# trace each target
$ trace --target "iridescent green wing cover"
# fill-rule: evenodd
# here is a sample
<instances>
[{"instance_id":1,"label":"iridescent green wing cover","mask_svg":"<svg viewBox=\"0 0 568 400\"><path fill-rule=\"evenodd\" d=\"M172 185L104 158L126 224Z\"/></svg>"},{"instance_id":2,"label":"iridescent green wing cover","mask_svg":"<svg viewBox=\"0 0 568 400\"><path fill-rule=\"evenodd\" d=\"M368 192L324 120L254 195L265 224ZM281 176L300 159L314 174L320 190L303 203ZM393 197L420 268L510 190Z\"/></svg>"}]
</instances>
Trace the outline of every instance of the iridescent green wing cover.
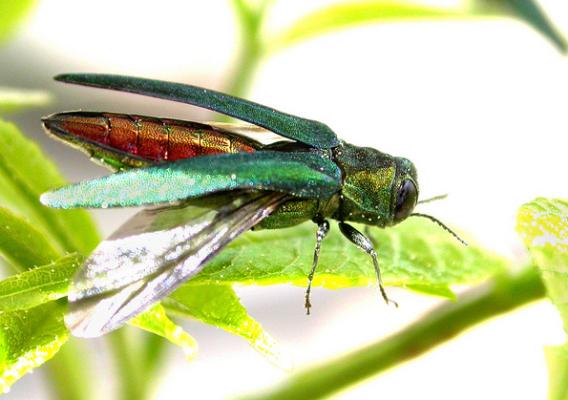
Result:
<instances>
[{"instance_id":1,"label":"iridescent green wing cover","mask_svg":"<svg viewBox=\"0 0 568 400\"><path fill-rule=\"evenodd\" d=\"M97 208L135 206L173 202L186 199L199 197L218 192L237 190L256 190L281 192L304 198L328 198L340 189L341 171L334 162L316 153L259 151L254 153L227 154L197 157L122 172L101 178L82 182L45 193L41 197L41 202L49 207L62 208L91 207Z\"/></svg>"},{"instance_id":2,"label":"iridescent green wing cover","mask_svg":"<svg viewBox=\"0 0 568 400\"><path fill-rule=\"evenodd\" d=\"M267 129L281 136L322 149L332 148L338 145L339 141L335 133L326 125L320 122L299 117L284 113L262 105L215 91L190 85L163 81L117 75L99 74L64 74L54 77L59 81L138 94L180 102L205 108L249 122Z\"/></svg>"}]
</instances>

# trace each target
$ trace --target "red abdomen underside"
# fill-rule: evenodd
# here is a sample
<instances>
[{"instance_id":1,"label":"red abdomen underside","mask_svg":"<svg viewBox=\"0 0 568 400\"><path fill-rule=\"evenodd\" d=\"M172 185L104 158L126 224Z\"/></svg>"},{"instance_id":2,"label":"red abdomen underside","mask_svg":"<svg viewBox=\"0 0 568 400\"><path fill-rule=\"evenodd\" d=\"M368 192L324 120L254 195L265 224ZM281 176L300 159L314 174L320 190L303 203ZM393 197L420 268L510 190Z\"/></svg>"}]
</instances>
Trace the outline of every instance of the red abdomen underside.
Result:
<instances>
[{"instance_id":1,"label":"red abdomen underside","mask_svg":"<svg viewBox=\"0 0 568 400\"><path fill-rule=\"evenodd\" d=\"M152 162L171 161L203 155L227 153L253 152L260 147L259 143L251 139L215 127L211 125L187 121L120 114L87 112L70 112L52 115L43 120L44 125L48 131L68 142L81 146L86 144L95 145L120 154L129 155Z\"/></svg>"}]
</instances>

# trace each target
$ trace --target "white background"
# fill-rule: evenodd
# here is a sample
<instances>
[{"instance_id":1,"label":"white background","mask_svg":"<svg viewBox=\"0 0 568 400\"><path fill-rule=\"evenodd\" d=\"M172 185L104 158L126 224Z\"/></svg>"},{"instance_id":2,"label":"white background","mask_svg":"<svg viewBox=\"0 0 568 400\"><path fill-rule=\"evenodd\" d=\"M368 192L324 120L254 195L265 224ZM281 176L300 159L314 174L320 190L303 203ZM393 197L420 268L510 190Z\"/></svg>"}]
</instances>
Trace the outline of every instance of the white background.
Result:
<instances>
[{"instance_id":1,"label":"white background","mask_svg":"<svg viewBox=\"0 0 568 400\"><path fill-rule=\"evenodd\" d=\"M449 199L428 206L427 211L476 238L479 242L522 263L526 255L514 231L516 208L537 196L568 197L567 172L567 144L568 64L552 45L528 26L512 19L371 25L326 35L275 54L261 66L248 98L288 112L326 122L345 140L409 158L418 166L422 196L450 193ZM49 80L56 73L78 71L118 73L179 81L222 89L237 47L237 31L229 1L100 1L43 0L30 20L8 45L0 48L0 86L48 88L57 98L49 107L17 115L13 119L29 134L42 143L72 181L106 174L79 154L43 136L38 121L42 114L69 109L90 109L210 120L210 115L191 107L127 95L66 87ZM470 331L419 359L362 384L338 398L407 398L466 399L493 398L540 399L546 396L547 375L542 346L564 342L561 323L553 307L543 301ZM375 287L333 291L314 289L314 316L304 317L302 288L282 286L238 289L248 309L294 358L299 367L351 350L397 330L439 302L435 299L389 288L389 292L402 306L395 311L380 303ZM243 340L211 327L189 322L186 326L200 343L200 353L196 361L187 364L178 350L172 347L170 364L158 378L155 398L226 398L272 385L287 376L249 348ZM277 2L268 21L269 32L282 28L299 16L328 2L291 0ZM46 398L47 388L38 373L20 380L12 389L9 398ZM107 210L95 213L105 234L109 234L133 211ZM95 384L105 393L112 373L103 343L95 341L94 347L105 384ZM567 27L568 7L563 1L542 2L560 27Z\"/></svg>"}]
</instances>

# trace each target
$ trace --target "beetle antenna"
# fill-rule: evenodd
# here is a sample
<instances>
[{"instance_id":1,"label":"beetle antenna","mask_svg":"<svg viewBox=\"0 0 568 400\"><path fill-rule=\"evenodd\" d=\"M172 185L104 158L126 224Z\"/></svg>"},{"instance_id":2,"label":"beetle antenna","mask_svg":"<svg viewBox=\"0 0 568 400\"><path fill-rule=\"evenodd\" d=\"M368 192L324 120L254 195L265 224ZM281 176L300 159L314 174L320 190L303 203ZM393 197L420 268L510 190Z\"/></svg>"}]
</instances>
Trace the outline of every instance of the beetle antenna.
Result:
<instances>
[{"instance_id":1,"label":"beetle antenna","mask_svg":"<svg viewBox=\"0 0 568 400\"><path fill-rule=\"evenodd\" d=\"M435 196L422 200L418 201L417 204L422 204L444 199L448 197L448 194L444 194Z\"/></svg>"},{"instance_id":2,"label":"beetle antenna","mask_svg":"<svg viewBox=\"0 0 568 400\"><path fill-rule=\"evenodd\" d=\"M435 223L441 227L453 236L464 245L468 247L468 244L452 230L439 220L436 218L432 216L425 214L417 213L413 213L409 216L415 216L425 218L430 220Z\"/></svg>"}]
</instances>

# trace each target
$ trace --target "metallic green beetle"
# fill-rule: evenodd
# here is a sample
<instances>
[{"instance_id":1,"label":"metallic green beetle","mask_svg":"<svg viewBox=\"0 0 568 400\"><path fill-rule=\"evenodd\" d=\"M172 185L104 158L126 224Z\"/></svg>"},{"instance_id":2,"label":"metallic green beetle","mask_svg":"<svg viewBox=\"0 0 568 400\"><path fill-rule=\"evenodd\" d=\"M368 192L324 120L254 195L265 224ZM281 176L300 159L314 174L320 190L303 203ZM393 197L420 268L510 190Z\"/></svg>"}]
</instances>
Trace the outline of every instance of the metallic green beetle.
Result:
<instances>
[{"instance_id":1,"label":"metallic green beetle","mask_svg":"<svg viewBox=\"0 0 568 400\"><path fill-rule=\"evenodd\" d=\"M354 146L340 140L325 124L283 113L258 104L217 92L189 85L113 75L85 74L68 74L55 77L60 81L145 95L186 103L213 110L255 124L256 128L224 124L200 123L160 118L107 113L69 112L52 115L43 119L44 128L50 133L77 147L118 172L109 176L64 187L44 194L40 200L47 206L61 208L88 207L115 207L155 205L138 213L98 246L74 278L69 293L70 309L65 322L74 335L86 337L98 336L117 328L202 270L206 263L236 237L251 228L278 229L311 220L317 224L316 243L312 268L308 278L305 306L309 314L311 284L317 265L321 244L330 229L328 218L337 220L342 234L372 258L382 296L387 303L391 302L382 285L377 254L368 238L347 222L354 222L382 228L396 224L412 215L427 217L441 224L430 216L412 213L419 199L416 169L408 159L391 156L374 149ZM248 131L275 132L281 139L270 144L263 144L242 133Z\"/></svg>"}]
</instances>

